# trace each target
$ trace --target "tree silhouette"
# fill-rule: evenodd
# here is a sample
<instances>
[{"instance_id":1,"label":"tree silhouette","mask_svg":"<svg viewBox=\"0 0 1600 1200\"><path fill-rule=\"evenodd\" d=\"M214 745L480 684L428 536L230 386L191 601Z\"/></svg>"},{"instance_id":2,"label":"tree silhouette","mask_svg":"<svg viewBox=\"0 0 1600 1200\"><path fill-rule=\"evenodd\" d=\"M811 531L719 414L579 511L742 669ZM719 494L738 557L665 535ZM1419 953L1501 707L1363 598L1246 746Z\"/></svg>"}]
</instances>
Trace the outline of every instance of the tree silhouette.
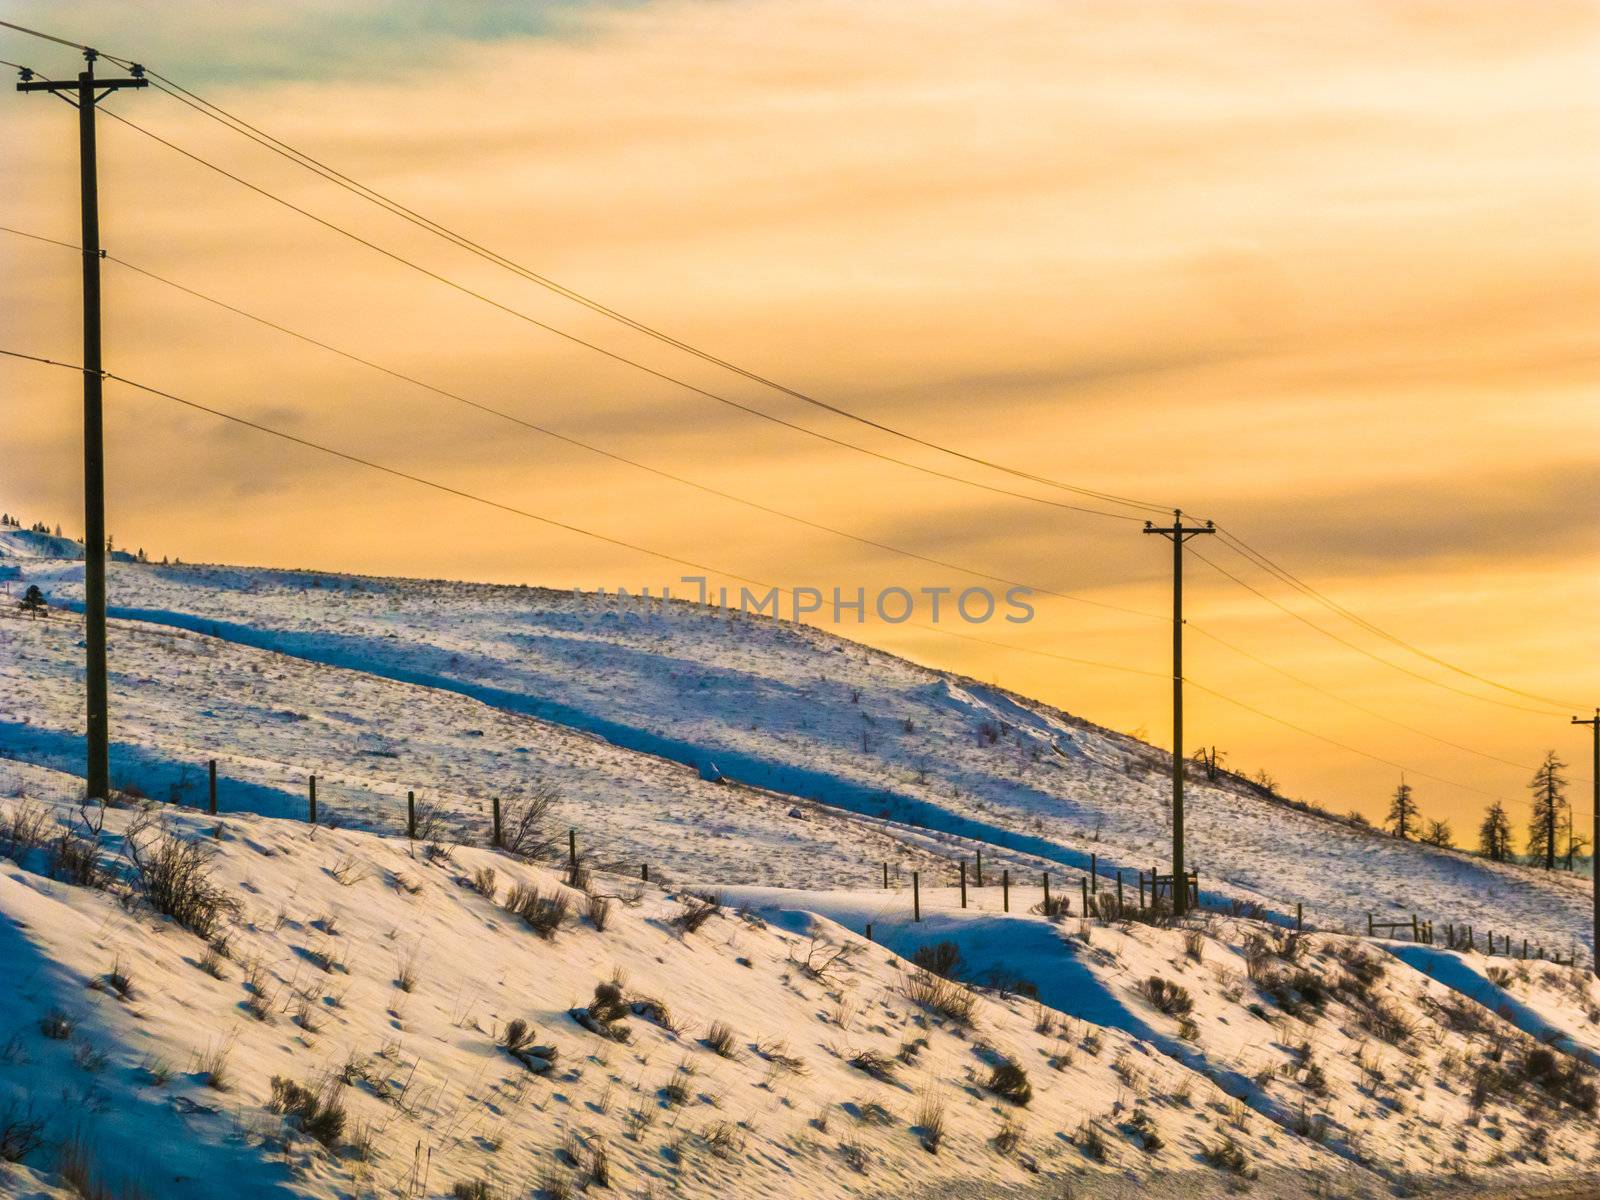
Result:
<instances>
[{"instance_id":1,"label":"tree silhouette","mask_svg":"<svg viewBox=\"0 0 1600 1200\"><path fill-rule=\"evenodd\" d=\"M1502 803L1496 799L1488 808L1479 829L1479 845L1481 854L1495 862L1504 862L1510 859L1512 852L1512 835L1510 823Z\"/></svg>"},{"instance_id":2,"label":"tree silhouette","mask_svg":"<svg viewBox=\"0 0 1600 1200\"><path fill-rule=\"evenodd\" d=\"M1428 820L1424 832L1420 835L1420 840L1427 844L1438 847L1447 848L1453 847L1453 833L1447 820Z\"/></svg>"},{"instance_id":3,"label":"tree silhouette","mask_svg":"<svg viewBox=\"0 0 1600 1200\"><path fill-rule=\"evenodd\" d=\"M1545 870L1554 870L1558 839L1566 806L1565 794L1566 778L1562 773L1566 765L1552 751L1548 752L1529 784L1534 800L1528 828L1528 854L1544 857Z\"/></svg>"},{"instance_id":4,"label":"tree silhouette","mask_svg":"<svg viewBox=\"0 0 1600 1200\"><path fill-rule=\"evenodd\" d=\"M1393 830L1394 836L1402 840L1407 840L1417 832L1421 817L1409 784L1402 780L1395 791L1386 820L1386 825Z\"/></svg>"},{"instance_id":5,"label":"tree silhouette","mask_svg":"<svg viewBox=\"0 0 1600 1200\"><path fill-rule=\"evenodd\" d=\"M24 611L29 613L30 617L35 617L47 610L47 602L40 588L36 585L29 585L24 594L18 606Z\"/></svg>"}]
</instances>

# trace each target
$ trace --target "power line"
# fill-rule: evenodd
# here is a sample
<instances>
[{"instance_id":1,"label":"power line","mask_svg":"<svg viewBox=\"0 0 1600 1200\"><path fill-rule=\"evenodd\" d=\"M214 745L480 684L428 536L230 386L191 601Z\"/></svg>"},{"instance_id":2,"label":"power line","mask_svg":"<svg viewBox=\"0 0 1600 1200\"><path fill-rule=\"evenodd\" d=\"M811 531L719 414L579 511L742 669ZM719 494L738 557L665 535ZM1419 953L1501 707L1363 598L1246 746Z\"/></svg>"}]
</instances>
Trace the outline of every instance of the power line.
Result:
<instances>
[{"instance_id":1,"label":"power line","mask_svg":"<svg viewBox=\"0 0 1600 1200\"><path fill-rule=\"evenodd\" d=\"M151 71L159 89L194 110L406 220L566 298L637 331L778 392L922 446L1023 479L1097 499L1166 514L1173 506L1072 485L977 456L913 435L819 399L665 333L493 251L285 142L158 72ZM1230 532L1219 528L1225 540L1266 570L1376 636L1448 670L1507 693L1562 707L1573 707L1573 703L1505 685L1432 654L1366 620L1299 579Z\"/></svg>"},{"instance_id":2,"label":"power line","mask_svg":"<svg viewBox=\"0 0 1600 1200\"><path fill-rule=\"evenodd\" d=\"M103 258L134 273L290 337L446 399L592 453L682 485L818 531L915 560L1012 587L1022 587L1041 594L1115 612L1160 620L1158 615L1041 586L917 552L830 526L699 482L562 433L390 367L234 305L111 254ZM80 248L70 243L0 225L0 231L75 251Z\"/></svg>"},{"instance_id":3,"label":"power line","mask_svg":"<svg viewBox=\"0 0 1600 1200\"><path fill-rule=\"evenodd\" d=\"M796 590L607 535L482 496L283 431L108 371L102 377L166 400L336 458L481 505L685 567L794 596ZM908 623L911 627L1061 661L1128 673L1161 677L1156 673L1123 665L1073 657L979 638L921 623ZM82 373L83 367L42 356L0 348L0 355Z\"/></svg>"},{"instance_id":4,"label":"power line","mask_svg":"<svg viewBox=\"0 0 1600 1200\"><path fill-rule=\"evenodd\" d=\"M1564 714L1480 695L1419 673L1344 638L1293 609L1196 551L1193 556L1239 586L1252 593L1289 616L1326 637L1393 670L1426 683L1474 700L1506 708L1548 716Z\"/></svg>"},{"instance_id":5,"label":"power line","mask_svg":"<svg viewBox=\"0 0 1600 1200\"><path fill-rule=\"evenodd\" d=\"M777 591L793 593L791 589L604 534L513 506L296 435L177 395L108 371L103 376L136 390L370 470L423 486L452 496L668 562ZM1193 680L1184 681L1221 700L1286 727L1358 755L1415 775L1513 804L1526 803L1510 799L1376 755L1306 729L1287 720ZM913 627L952 637L1046 658L1156 678L1167 677L1157 672L1062 655L1029 647L1015 646L916 622ZM42 356L0 348L2 356L81 373L83 367Z\"/></svg>"},{"instance_id":6,"label":"power line","mask_svg":"<svg viewBox=\"0 0 1600 1200\"><path fill-rule=\"evenodd\" d=\"M1007 465L918 436L826 401L730 361L618 311L582 293L528 268L425 216L255 126L156 71L148 71L158 89L197 112L394 215L506 270L644 335L780 393L887 434L988 469L1078 495L1144 510L1165 512L1171 507L1067 483Z\"/></svg>"},{"instance_id":7,"label":"power line","mask_svg":"<svg viewBox=\"0 0 1600 1200\"><path fill-rule=\"evenodd\" d=\"M1432 654L1418 646L1389 632L1344 606L1279 565L1232 533L1219 527L1219 533L1227 544L1262 569L1366 631L1431 663L1490 687L1513 695L1563 708L1584 707L1572 701L1558 699L1506 685Z\"/></svg>"},{"instance_id":8,"label":"power line","mask_svg":"<svg viewBox=\"0 0 1600 1200\"><path fill-rule=\"evenodd\" d=\"M850 420L856 421L885 433L981 466L1054 488L1125 506L1164 511L1164 506L1084 488L1020 470L979 456L975 456L880 423L848 410L817 399L666 334L517 264L423 216L251 125L165 76L152 72L153 77L160 81L161 89L188 106L355 193L459 246L493 262L596 312L647 335L746 378ZM1020 499L1102 516L1137 519L1126 515L1066 504L991 486L975 480L955 476L842 441L708 391L550 326L429 270L256 186L119 116L119 120L171 149L319 223L435 279L584 347L657 377L762 418L849 449L951 481ZM1291 574L1240 539L1226 533L1225 538L1232 549L1254 562L1260 568L1377 637L1450 671L1499 690L1543 703L1567 705L1569 703L1513 688L1440 658L1384 630L1337 603ZM1271 602L1276 607L1346 646L1376 661L1426 683L1446 689L1466 697L1530 712L1545 712L1525 706L1509 704L1456 688L1403 667L1332 633L1300 615L1202 556L1202 559L1236 584ZM915 556L942 566L971 573L1001 582L1012 582L1001 577L918 555L771 509L764 510L812 527L899 553ZM84 49L82 45L9 22L0 21L0 25L68 47ZM740 503L753 503L710 488L702 489ZM691 486L702 486L664 472L655 472ZM1438 738L1433 739L1459 749L1468 749L1472 753L1481 753ZM1400 726L1423 736L1434 736L1398 723ZM114 56L105 55L113 61L133 65ZM1313 688L1317 687L1295 676L1288 676ZM1048 589L1037 589L1048 594L1066 596ZM1275 670L1282 670L1261 659L1255 659ZM518 420L495 410L484 409L513 420ZM539 430L557 437L563 436L551 431ZM586 447L603 454L609 453L598 448ZM1390 718L1361 709L1388 721ZM647 470L655 470L642 464L634 464ZM473 402L460 398L463 402L477 407ZM215 413L228 419L232 419L228 414ZM729 573L729 578L743 578ZM1078 601L1082 598L1067 596ZM1496 760L1509 763L1509 760Z\"/></svg>"},{"instance_id":9,"label":"power line","mask_svg":"<svg viewBox=\"0 0 1600 1200\"><path fill-rule=\"evenodd\" d=\"M1350 753L1382 764L1405 773L1480 795L1499 802L1525 807L1529 807L1529 802L1508 797L1425 771L1361 749L1302 726L1221 692L1190 678L1188 683L1195 688L1224 702L1301 734Z\"/></svg>"},{"instance_id":10,"label":"power line","mask_svg":"<svg viewBox=\"0 0 1600 1200\"><path fill-rule=\"evenodd\" d=\"M1168 512L1168 506L1085 488L1024 471L912 435L811 396L686 343L612 309L511 260L422 215L234 115L157 72L152 72L159 88L196 111L397 216L548 289L649 336L782 393L914 443L1013 476L1088 497L1154 511ZM1294 588L1367 631L1438 666L1503 692L1544 703L1572 707L1572 702L1561 701L1503 684L1445 660L1376 626L1288 572L1226 530L1219 530L1231 547ZM1343 643L1392 667L1394 665L1347 641ZM1419 680L1439 686L1446 686L1416 672L1406 672ZM779 422L815 436L823 436L788 422ZM1464 696L1487 699L1459 689L1448 688ZM985 486L971 480L960 480L974 486ZM1250 590L1242 581L1230 575L1231 579ZM580 343L592 349L599 349L588 342ZM755 410L758 415L772 419L770 415ZM1095 510L1103 516L1118 515ZM942 478L954 478L938 471Z\"/></svg>"},{"instance_id":11,"label":"power line","mask_svg":"<svg viewBox=\"0 0 1600 1200\"><path fill-rule=\"evenodd\" d=\"M830 435L741 402L645 364L541 320L403 256L267 190L109 110L104 114L188 159L320 225L395 262L540 329L652 377L763 420L852 451L934 477L1008 497L1063 510L1127 521L1140 519L1127 514L1073 504L1019 492L959 476L865 447Z\"/></svg>"},{"instance_id":12,"label":"power line","mask_svg":"<svg viewBox=\"0 0 1600 1200\"><path fill-rule=\"evenodd\" d=\"M1127 614L1165 620L1162 616L1064 593L929 556L845 531L735 495L569 436L341 348L190 287L109 253L105 259L148 279L343 358L461 404L582 449L683 485L832 535L973 576ZM1189 630L1296 683L1366 715L1455 750L1531 773L1532 767L1442 737L1399 720L1306 679L1230 641L1204 627L1187 622ZM73 243L0 225L0 231L73 251L80 249ZM1009 651L1047 653L965 634L969 639ZM1071 656L1051 655L1067 662L1109 666ZM1158 672L1139 672L1153 677L1166 678Z\"/></svg>"},{"instance_id":13,"label":"power line","mask_svg":"<svg viewBox=\"0 0 1600 1200\"><path fill-rule=\"evenodd\" d=\"M1323 687L1234 644L1221 636L1203 627L1190 623L1189 630L1304 687L1334 700L1364 714L1392 725L1414 735L1429 739L1447 747L1507 766L1532 773L1535 767L1483 751L1475 747L1452 741L1406 723L1357 702L1331 689Z\"/></svg>"}]
</instances>

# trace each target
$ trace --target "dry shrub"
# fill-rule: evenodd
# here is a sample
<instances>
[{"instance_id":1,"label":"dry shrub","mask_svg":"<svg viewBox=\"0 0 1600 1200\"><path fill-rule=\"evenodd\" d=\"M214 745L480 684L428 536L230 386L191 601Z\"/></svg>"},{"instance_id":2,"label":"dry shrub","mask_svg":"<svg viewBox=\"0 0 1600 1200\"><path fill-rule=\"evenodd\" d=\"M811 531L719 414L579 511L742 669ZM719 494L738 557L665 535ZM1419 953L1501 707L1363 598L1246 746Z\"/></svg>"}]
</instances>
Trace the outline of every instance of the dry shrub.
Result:
<instances>
[{"instance_id":1,"label":"dry shrub","mask_svg":"<svg viewBox=\"0 0 1600 1200\"><path fill-rule=\"evenodd\" d=\"M502 831L500 848L519 858L530 859L547 857L554 848L555 842L549 831L549 820L553 809L560 797L559 789L553 784L541 781L534 784L527 794L502 801L501 810Z\"/></svg>"},{"instance_id":2,"label":"dry shrub","mask_svg":"<svg viewBox=\"0 0 1600 1200\"><path fill-rule=\"evenodd\" d=\"M690 896L683 900L679 911L672 919L672 924L686 934L697 932L712 916L721 912L720 898L715 896Z\"/></svg>"},{"instance_id":3,"label":"dry shrub","mask_svg":"<svg viewBox=\"0 0 1600 1200\"><path fill-rule=\"evenodd\" d=\"M149 829L149 823L142 817L129 826L123 842L141 892L151 907L202 938L211 939L238 910L238 903L213 881L210 867L216 851L201 842L190 842L170 832L161 832L141 844L140 839Z\"/></svg>"},{"instance_id":4,"label":"dry shrub","mask_svg":"<svg viewBox=\"0 0 1600 1200\"><path fill-rule=\"evenodd\" d=\"M964 986L925 971L916 971L906 980L905 989L906 997L914 1003L964 1026L972 1025L976 1002L974 995Z\"/></svg>"},{"instance_id":5,"label":"dry shrub","mask_svg":"<svg viewBox=\"0 0 1600 1200\"><path fill-rule=\"evenodd\" d=\"M1190 993L1183 986L1159 976L1153 975L1137 984L1137 991L1155 1008L1167 1016L1186 1017L1193 1012L1194 1002Z\"/></svg>"},{"instance_id":6,"label":"dry shrub","mask_svg":"<svg viewBox=\"0 0 1600 1200\"><path fill-rule=\"evenodd\" d=\"M992 1092L1020 1106L1026 1106L1032 1098L1032 1088L1026 1072L1020 1065L1008 1060L1003 1060L992 1068L990 1078L986 1086Z\"/></svg>"},{"instance_id":7,"label":"dry shrub","mask_svg":"<svg viewBox=\"0 0 1600 1200\"><path fill-rule=\"evenodd\" d=\"M268 1107L294 1123L304 1133L326 1147L332 1148L338 1144L344 1132L347 1116L336 1080L330 1077L311 1089L283 1077L274 1076L271 1081L271 1096Z\"/></svg>"},{"instance_id":8,"label":"dry shrub","mask_svg":"<svg viewBox=\"0 0 1600 1200\"><path fill-rule=\"evenodd\" d=\"M518 916L541 937L547 940L553 939L569 914L571 906L570 894L560 887L546 892L534 885L518 883L513 885L507 894L505 908Z\"/></svg>"}]
</instances>

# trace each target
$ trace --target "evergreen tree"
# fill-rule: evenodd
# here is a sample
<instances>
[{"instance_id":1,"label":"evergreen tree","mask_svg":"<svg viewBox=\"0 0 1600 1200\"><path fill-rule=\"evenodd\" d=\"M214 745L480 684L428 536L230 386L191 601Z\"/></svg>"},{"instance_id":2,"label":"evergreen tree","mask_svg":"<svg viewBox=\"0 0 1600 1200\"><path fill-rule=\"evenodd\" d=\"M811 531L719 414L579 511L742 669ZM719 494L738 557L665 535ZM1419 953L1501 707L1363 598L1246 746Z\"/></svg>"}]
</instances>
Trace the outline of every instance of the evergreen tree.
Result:
<instances>
[{"instance_id":1,"label":"evergreen tree","mask_svg":"<svg viewBox=\"0 0 1600 1200\"><path fill-rule=\"evenodd\" d=\"M1566 766L1551 750L1528 784L1534 799L1528 827L1528 851L1530 855L1543 857L1546 870L1554 870L1557 846L1566 804L1565 795L1566 778L1562 772Z\"/></svg>"},{"instance_id":2,"label":"evergreen tree","mask_svg":"<svg viewBox=\"0 0 1600 1200\"><path fill-rule=\"evenodd\" d=\"M1443 848L1453 847L1453 834L1448 821L1442 820L1429 820L1420 840L1430 845Z\"/></svg>"},{"instance_id":3,"label":"evergreen tree","mask_svg":"<svg viewBox=\"0 0 1600 1200\"><path fill-rule=\"evenodd\" d=\"M1479 831L1479 845L1481 854L1495 862L1505 862L1511 858L1512 835L1510 823L1502 803L1496 799L1487 810Z\"/></svg>"},{"instance_id":4,"label":"evergreen tree","mask_svg":"<svg viewBox=\"0 0 1600 1200\"><path fill-rule=\"evenodd\" d=\"M1420 820L1420 813L1414 800L1411 787L1402 779L1393 796L1386 823L1398 839L1407 840L1418 831Z\"/></svg>"},{"instance_id":5,"label":"evergreen tree","mask_svg":"<svg viewBox=\"0 0 1600 1200\"><path fill-rule=\"evenodd\" d=\"M22 610L28 612L30 616L36 616L46 610L47 603L43 594L37 585L29 585L19 605Z\"/></svg>"}]
</instances>

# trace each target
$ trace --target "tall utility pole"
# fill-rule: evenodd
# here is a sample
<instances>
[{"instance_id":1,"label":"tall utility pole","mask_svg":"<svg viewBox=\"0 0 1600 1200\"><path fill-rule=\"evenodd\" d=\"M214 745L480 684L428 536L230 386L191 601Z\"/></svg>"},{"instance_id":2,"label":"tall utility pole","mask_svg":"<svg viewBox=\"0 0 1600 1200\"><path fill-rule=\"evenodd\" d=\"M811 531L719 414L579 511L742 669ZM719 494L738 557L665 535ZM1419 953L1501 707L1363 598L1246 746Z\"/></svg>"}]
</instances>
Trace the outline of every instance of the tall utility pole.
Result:
<instances>
[{"instance_id":1,"label":"tall utility pole","mask_svg":"<svg viewBox=\"0 0 1600 1200\"><path fill-rule=\"evenodd\" d=\"M1188 902L1188 883L1185 866L1183 786L1184 782L1182 633L1183 629L1183 545L1192 537L1216 532L1210 520L1204 526L1184 527L1181 510L1174 509L1174 524L1170 527L1158 527L1146 520L1143 532L1167 537L1173 544L1173 731L1172 766L1173 779L1172 824L1173 839L1172 892L1174 914L1181 915L1186 911Z\"/></svg>"},{"instance_id":2,"label":"tall utility pole","mask_svg":"<svg viewBox=\"0 0 1600 1200\"><path fill-rule=\"evenodd\" d=\"M83 304L84 464L85 503L85 639L87 650L87 753L86 790L88 798L106 798L109 788L109 733L105 578L107 552L104 507L100 268L95 122L96 105L118 89L147 87L141 66L132 66L132 78L95 79L96 50L85 49L85 69L72 81L33 80L31 71L24 70L18 91L54 93L79 109Z\"/></svg>"},{"instance_id":3,"label":"tall utility pole","mask_svg":"<svg viewBox=\"0 0 1600 1200\"><path fill-rule=\"evenodd\" d=\"M1600 854L1596 848L1600 841L1600 708L1596 708L1595 717L1584 719L1572 717L1572 725L1590 725L1593 737L1592 779L1594 824L1590 847L1591 859L1592 889L1594 893L1594 922L1592 928L1594 971L1600 977L1600 869L1596 869L1600 861Z\"/></svg>"}]
</instances>

